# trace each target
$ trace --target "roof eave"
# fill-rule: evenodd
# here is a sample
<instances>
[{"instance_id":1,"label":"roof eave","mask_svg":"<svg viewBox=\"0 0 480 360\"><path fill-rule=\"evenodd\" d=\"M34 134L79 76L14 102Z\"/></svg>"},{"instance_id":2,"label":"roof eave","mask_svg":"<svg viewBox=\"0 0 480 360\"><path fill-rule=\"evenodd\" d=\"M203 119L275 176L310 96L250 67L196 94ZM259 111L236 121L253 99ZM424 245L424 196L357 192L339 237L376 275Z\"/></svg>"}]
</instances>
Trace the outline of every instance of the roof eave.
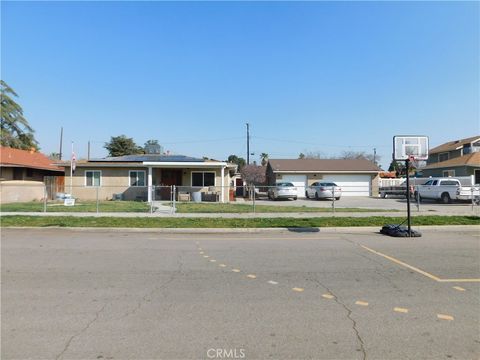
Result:
<instances>
[{"instance_id":1,"label":"roof eave","mask_svg":"<svg viewBox=\"0 0 480 360\"><path fill-rule=\"evenodd\" d=\"M333 173L331 172L338 173L368 173L375 174L380 172L383 170L322 170L316 171L290 170L273 170L274 173L303 173L308 174L329 173Z\"/></svg>"}]
</instances>

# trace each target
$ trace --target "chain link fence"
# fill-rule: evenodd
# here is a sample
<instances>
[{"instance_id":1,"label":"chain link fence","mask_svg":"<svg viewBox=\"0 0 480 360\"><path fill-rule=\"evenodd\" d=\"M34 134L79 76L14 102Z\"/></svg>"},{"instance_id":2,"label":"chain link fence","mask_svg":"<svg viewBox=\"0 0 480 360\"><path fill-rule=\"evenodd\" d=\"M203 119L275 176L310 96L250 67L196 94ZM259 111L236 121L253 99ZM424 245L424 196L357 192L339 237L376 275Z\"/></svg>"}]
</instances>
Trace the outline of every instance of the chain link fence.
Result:
<instances>
[{"instance_id":1,"label":"chain link fence","mask_svg":"<svg viewBox=\"0 0 480 360\"><path fill-rule=\"evenodd\" d=\"M169 214L184 213L217 213L228 212L232 213L281 212L304 212L310 208L322 208L333 213L351 205L346 205L355 198L359 199L368 197L369 189L363 189L358 186L324 187L238 186L222 187L218 186L202 187L180 186L109 186L66 186L62 192L55 192L53 188L42 183L28 184L21 184L17 181L14 185L7 182L0 182L1 212L50 212L117 213ZM407 188L388 191L386 198L396 197L405 199L407 195ZM473 195L476 188L472 187L471 205L473 209L480 204L480 198ZM414 202L419 212L422 204L415 198Z\"/></svg>"}]
</instances>

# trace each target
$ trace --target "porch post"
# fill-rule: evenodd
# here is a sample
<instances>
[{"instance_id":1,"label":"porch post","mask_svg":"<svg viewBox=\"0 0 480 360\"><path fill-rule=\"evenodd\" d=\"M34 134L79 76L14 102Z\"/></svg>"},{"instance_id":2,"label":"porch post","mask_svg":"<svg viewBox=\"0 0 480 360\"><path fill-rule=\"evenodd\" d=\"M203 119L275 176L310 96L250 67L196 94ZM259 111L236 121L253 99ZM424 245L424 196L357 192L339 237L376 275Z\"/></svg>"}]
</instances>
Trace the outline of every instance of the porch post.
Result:
<instances>
[{"instance_id":1,"label":"porch post","mask_svg":"<svg viewBox=\"0 0 480 360\"><path fill-rule=\"evenodd\" d=\"M152 166L148 167L148 196L147 198L149 203L153 202L152 201Z\"/></svg>"},{"instance_id":2,"label":"porch post","mask_svg":"<svg viewBox=\"0 0 480 360\"><path fill-rule=\"evenodd\" d=\"M221 201L219 202L223 203L225 202L224 199L224 193L225 195L224 188L224 167L222 164L221 169Z\"/></svg>"}]
</instances>

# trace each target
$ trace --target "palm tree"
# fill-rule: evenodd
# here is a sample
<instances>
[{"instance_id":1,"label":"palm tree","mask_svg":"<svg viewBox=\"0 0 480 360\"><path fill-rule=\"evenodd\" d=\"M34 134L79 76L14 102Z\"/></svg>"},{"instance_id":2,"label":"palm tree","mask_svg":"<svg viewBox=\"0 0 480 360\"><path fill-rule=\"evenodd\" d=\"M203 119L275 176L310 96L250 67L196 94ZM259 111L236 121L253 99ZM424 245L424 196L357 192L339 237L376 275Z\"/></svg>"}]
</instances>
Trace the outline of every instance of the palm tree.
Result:
<instances>
[{"instance_id":1,"label":"palm tree","mask_svg":"<svg viewBox=\"0 0 480 360\"><path fill-rule=\"evenodd\" d=\"M260 154L261 164L262 166L266 166L266 163L267 165L269 155L266 153L262 153Z\"/></svg>"},{"instance_id":2,"label":"palm tree","mask_svg":"<svg viewBox=\"0 0 480 360\"><path fill-rule=\"evenodd\" d=\"M20 105L15 102L10 95L18 97L14 90L10 87L2 80L0 80L0 130L0 135L1 145L9 147L27 150L33 149L38 150L38 144L33 135L34 131L33 129L23 115L23 111Z\"/></svg>"}]
</instances>

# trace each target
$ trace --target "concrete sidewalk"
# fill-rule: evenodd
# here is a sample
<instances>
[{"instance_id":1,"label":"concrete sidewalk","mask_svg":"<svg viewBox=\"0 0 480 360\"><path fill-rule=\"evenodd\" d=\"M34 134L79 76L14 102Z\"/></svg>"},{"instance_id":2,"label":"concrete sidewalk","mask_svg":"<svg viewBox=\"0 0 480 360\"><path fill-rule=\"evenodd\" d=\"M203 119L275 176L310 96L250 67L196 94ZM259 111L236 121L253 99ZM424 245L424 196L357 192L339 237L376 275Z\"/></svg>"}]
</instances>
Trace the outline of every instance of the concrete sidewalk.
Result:
<instances>
[{"instance_id":1,"label":"concrete sidewalk","mask_svg":"<svg viewBox=\"0 0 480 360\"><path fill-rule=\"evenodd\" d=\"M1 212L0 216L46 216L91 217L103 217L148 218L238 218L242 219L259 218L306 218L329 217L406 217L406 211L397 211L393 212L306 212L284 213L189 213L178 213L174 214L170 213L133 213L111 212L96 213L94 212ZM473 211L470 209L463 212L425 211L418 211L411 209L411 216L430 216L434 215L447 216L480 216L480 210L477 206Z\"/></svg>"}]
</instances>

